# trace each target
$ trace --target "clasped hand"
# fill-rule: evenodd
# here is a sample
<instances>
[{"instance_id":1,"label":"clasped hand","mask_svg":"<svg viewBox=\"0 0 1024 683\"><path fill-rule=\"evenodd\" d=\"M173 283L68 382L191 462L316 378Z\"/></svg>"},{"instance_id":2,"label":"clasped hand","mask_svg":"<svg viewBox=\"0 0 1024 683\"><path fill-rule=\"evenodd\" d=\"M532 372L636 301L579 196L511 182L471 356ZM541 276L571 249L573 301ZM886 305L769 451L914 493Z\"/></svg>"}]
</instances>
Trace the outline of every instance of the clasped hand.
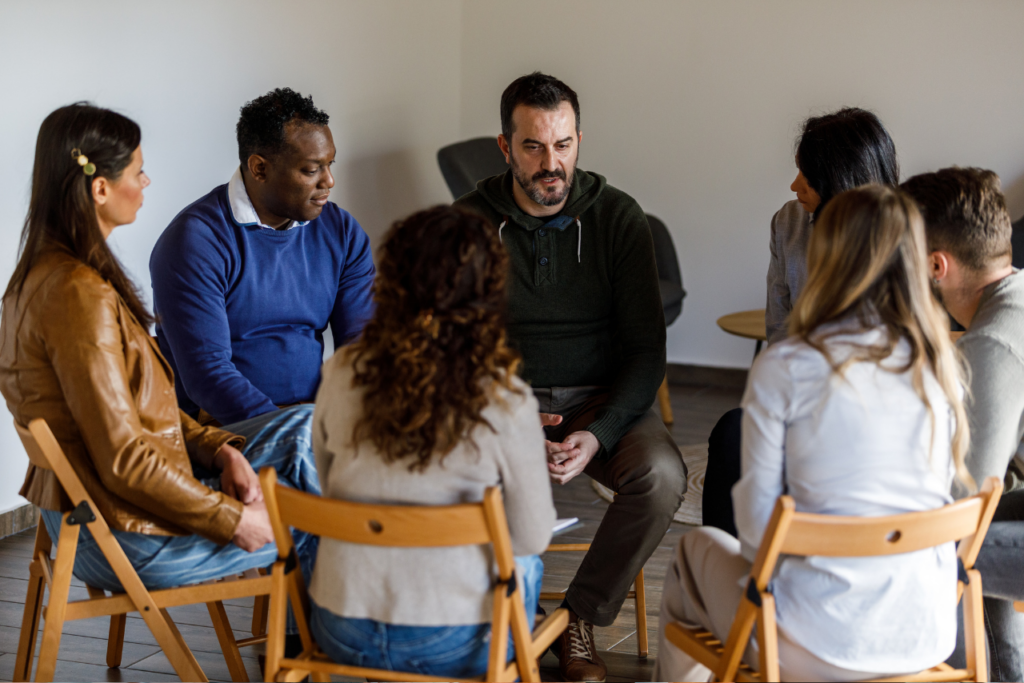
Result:
<instances>
[{"instance_id":1,"label":"clasped hand","mask_svg":"<svg viewBox=\"0 0 1024 683\"><path fill-rule=\"evenodd\" d=\"M251 465L241 452L226 443L218 451L214 458L213 465L221 469L221 488L223 493L242 502L244 507L232 541L236 545L250 553L258 550L274 540L273 534L258 477Z\"/></svg>"},{"instance_id":2,"label":"clasped hand","mask_svg":"<svg viewBox=\"0 0 1024 683\"><path fill-rule=\"evenodd\" d=\"M545 441L548 463L549 475L554 482L564 485L583 472L589 462L593 459L600 449L600 443L590 431L577 431L570 434L561 442ZM563 418L559 415L546 413L540 413L542 426L552 426L560 424Z\"/></svg>"}]
</instances>

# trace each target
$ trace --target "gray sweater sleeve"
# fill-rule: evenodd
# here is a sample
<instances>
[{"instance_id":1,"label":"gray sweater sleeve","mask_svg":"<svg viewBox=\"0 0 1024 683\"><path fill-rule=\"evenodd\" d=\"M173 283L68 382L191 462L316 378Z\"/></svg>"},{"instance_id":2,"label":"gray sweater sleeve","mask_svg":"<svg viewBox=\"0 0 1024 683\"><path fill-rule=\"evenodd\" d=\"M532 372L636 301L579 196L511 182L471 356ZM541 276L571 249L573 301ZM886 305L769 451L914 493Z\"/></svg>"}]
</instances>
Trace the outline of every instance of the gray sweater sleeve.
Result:
<instances>
[{"instance_id":1,"label":"gray sweater sleeve","mask_svg":"<svg viewBox=\"0 0 1024 683\"><path fill-rule=\"evenodd\" d=\"M995 476L1002 480L1020 444L1024 425L1024 361L1003 343L987 335L965 335L959 345L970 366L970 394L967 407L971 433L970 445L966 460L967 467L979 487L988 476Z\"/></svg>"},{"instance_id":2,"label":"gray sweater sleeve","mask_svg":"<svg viewBox=\"0 0 1024 683\"><path fill-rule=\"evenodd\" d=\"M790 289L786 277L786 252L779 242L778 225L779 217L782 212L780 209L773 217L771 222L770 249L771 254L767 278L767 297L765 319L767 342L770 345L787 337L788 317L792 306Z\"/></svg>"},{"instance_id":3,"label":"gray sweater sleeve","mask_svg":"<svg viewBox=\"0 0 1024 683\"><path fill-rule=\"evenodd\" d=\"M556 516L548 470L543 431L540 423L538 403L525 386L526 394L520 401L510 419L510 429L503 441L500 467L504 502L514 556L542 554L550 541Z\"/></svg>"}]
</instances>

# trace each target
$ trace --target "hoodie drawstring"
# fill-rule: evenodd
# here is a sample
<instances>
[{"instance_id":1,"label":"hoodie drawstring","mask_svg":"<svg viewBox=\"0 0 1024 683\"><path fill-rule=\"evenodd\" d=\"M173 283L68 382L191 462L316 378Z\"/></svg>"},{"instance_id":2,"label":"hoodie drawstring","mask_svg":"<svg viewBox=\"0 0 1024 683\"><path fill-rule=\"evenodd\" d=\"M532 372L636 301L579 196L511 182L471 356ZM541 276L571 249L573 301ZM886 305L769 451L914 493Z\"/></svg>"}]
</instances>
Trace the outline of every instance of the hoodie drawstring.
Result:
<instances>
[{"instance_id":1,"label":"hoodie drawstring","mask_svg":"<svg viewBox=\"0 0 1024 683\"><path fill-rule=\"evenodd\" d=\"M578 227L578 242L577 251L578 263L581 263L581 250L582 230L582 226L578 215L575 219Z\"/></svg>"},{"instance_id":2,"label":"hoodie drawstring","mask_svg":"<svg viewBox=\"0 0 1024 683\"><path fill-rule=\"evenodd\" d=\"M499 242L503 245L502 234L502 230L508 222L508 216L503 216L503 220L498 227L499 235Z\"/></svg>"}]
</instances>

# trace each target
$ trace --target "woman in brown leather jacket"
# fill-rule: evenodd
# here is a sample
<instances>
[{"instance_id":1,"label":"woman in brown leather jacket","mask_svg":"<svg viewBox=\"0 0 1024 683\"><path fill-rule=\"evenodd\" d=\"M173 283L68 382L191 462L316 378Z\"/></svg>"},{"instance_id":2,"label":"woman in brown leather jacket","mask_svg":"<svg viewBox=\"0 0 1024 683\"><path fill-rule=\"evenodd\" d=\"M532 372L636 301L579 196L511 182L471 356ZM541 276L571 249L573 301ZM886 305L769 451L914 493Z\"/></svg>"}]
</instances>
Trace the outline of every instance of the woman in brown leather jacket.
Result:
<instances>
[{"instance_id":1,"label":"woman in brown leather jacket","mask_svg":"<svg viewBox=\"0 0 1024 683\"><path fill-rule=\"evenodd\" d=\"M53 111L42 124L37 141L30 206L23 232L20 259L4 295L0 326L0 389L16 422L23 425L36 418L44 418L145 584L154 589L206 580L273 563L276 551L255 469L270 465L295 489L320 492L310 443L311 406L296 406L223 429L201 426L178 408L172 374L147 330L153 321L137 290L105 242L115 227L133 222L150 179L143 173L139 126L115 112L79 103ZM30 465L20 494L41 508L43 520L54 541L60 533L61 512L73 508L53 474ZM91 586L118 591L121 586L87 530L83 529L73 573ZM302 568L312 568L318 539L297 537Z\"/></svg>"}]
</instances>

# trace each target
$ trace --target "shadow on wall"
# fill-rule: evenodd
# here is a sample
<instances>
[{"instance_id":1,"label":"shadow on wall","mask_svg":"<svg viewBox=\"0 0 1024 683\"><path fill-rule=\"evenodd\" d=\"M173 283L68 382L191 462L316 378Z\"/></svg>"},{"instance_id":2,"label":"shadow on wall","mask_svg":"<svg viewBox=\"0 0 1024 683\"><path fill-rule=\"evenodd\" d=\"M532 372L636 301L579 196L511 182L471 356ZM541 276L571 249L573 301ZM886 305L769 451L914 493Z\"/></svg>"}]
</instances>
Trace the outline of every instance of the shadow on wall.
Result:
<instances>
[{"instance_id":1,"label":"shadow on wall","mask_svg":"<svg viewBox=\"0 0 1024 683\"><path fill-rule=\"evenodd\" d=\"M337 203L352 214L359 222L368 235L375 251L385 233L394 221L426 206L430 200L417 181L417 165L414 150L404 149L347 161L337 175L341 193Z\"/></svg>"}]
</instances>

